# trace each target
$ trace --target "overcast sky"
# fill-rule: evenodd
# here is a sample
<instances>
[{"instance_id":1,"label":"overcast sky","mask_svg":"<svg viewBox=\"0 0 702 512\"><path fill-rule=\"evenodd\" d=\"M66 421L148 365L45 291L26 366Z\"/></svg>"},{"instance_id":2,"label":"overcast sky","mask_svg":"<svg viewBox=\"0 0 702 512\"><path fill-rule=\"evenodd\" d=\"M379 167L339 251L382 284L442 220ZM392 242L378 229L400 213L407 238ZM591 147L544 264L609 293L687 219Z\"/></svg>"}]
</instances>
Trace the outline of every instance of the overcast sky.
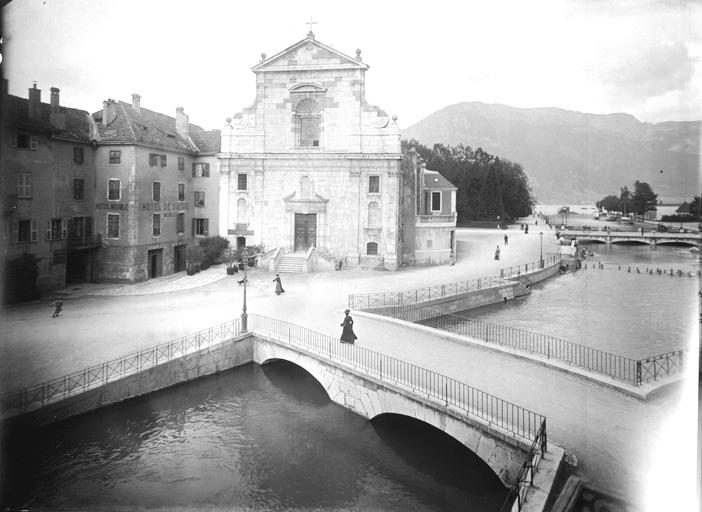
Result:
<instances>
[{"instance_id":1,"label":"overcast sky","mask_svg":"<svg viewBox=\"0 0 702 512\"><path fill-rule=\"evenodd\" d=\"M130 0L13 0L3 9L4 67L11 94L25 97L34 80L48 103L50 86L61 88L61 104L96 112L107 97L131 102L131 93L140 93L143 107L173 115L177 106L183 106L191 121L206 128L221 128L226 118L253 103L256 79L250 68L260 60L261 51L271 56L305 37L310 17L317 23L312 27L318 40L350 56L360 47L363 60L368 64L366 100L399 117L400 127L407 127L443 107L466 100L526 107L556 107L594 113L628 112L643 121L702 120L701 68L702 3L673 1L505 1L405 2L372 1L334 2L329 0L245 2Z\"/></svg>"}]
</instances>

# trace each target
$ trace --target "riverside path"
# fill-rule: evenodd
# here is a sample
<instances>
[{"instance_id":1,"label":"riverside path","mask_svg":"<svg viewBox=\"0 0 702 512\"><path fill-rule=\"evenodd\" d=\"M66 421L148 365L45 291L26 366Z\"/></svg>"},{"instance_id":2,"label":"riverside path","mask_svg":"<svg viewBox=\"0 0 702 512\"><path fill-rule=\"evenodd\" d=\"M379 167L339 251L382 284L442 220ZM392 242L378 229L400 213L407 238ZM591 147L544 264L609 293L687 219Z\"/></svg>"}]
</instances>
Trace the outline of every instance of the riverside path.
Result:
<instances>
[{"instance_id":1,"label":"riverside path","mask_svg":"<svg viewBox=\"0 0 702 512\"><path fill-rule=\"evenodd\" d=\"M595 488L623 495L632 502L646 497L642 490L651 487L656 470L667 471L658 464L661 431L669 431L682 397L681 387L674 387L644 402L574 376L507 354L457 343L445 337L380 318L357 317L355 328L360 346L446 375L548 417L549 439L578 457L580 469ZM123 294L110 296L114 288L85 286L68 297L62 318L51 320L47 301L4 310L1 330L3 390L17 389L111 359L229 319L241 312L241 291L233 277L224 278L194 289L178 290L174 280L164 280L161 290L152 283L143 284L142 291L148 295L138 295L140 285L125 289ZM503 249L499 263L492 260L492 251L505 232L459 230L459 260L454 267L415 269L392 273L353 271L284 276L285 295L275 296L268 272L251 272L248 311L286 320L337 337L347 294L396 290L489 275L498 268L534 260L539 253L539 234L520 235L518 227L510 236L510 244ZM557 246L554 236L543 236L544 255L555 253ZM681 449L674 434L667 445L672 450ZM207 271L224 273L223 267Z\"/></svg>"}]
</instances>

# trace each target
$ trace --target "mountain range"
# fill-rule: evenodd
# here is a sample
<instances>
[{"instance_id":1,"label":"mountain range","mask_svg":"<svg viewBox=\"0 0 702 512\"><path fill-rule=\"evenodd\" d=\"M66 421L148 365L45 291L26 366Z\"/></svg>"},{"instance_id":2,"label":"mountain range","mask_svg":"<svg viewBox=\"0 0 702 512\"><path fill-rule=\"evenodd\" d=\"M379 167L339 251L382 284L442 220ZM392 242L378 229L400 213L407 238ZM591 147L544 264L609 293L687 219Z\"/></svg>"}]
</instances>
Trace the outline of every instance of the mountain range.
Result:
<instances>
[{"instance_id":1,"label":"mountain range","mask_svg":"<svg viewBox=\"0 0 702 512\"><path fill-rule=\"evenodd\" d=\"M528 176L536 199L541 203L594 202L609 194L619 195L620 187L627 186L631 191L636 180L648 182L664 202L682 202L700 194L700 147L701 121L648 123L640 121L630 114L620 113L602 115L584 113L557 108L519 108L498 104L487 104L479 102L464 102L445 107L401 132L403 139L415 139L428 147L436 143L452 145L463 144L521 164Z\"/></svg>"}]
</instances>

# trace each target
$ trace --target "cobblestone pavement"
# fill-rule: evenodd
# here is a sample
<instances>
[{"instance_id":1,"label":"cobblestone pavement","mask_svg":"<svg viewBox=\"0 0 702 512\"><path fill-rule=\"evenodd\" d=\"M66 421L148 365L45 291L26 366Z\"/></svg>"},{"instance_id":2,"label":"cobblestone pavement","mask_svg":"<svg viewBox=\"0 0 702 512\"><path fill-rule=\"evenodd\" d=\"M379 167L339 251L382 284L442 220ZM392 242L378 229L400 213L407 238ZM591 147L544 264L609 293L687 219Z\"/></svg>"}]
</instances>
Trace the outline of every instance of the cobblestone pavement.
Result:
<instances>
[{"instance_id":1,"label":"cobblestone pavement","mask_svg":"<svg viewBox=\"0 0 702 512\"><path fill-rule=\"evenodd\" d=\"M358 345L402 359L452 377L497 396L547 416L549 438L577 455L583 471L595 487L626 495L640 495L659 463L654 457L660 433L672 428L671 420L680 403L682 388L677 386L646 402L586 382L572 375L487 350L472 348L383 320L357 316L355 326ZM223 265L192 276L170 276L132 285L79 285L60 292L67 297L61 318L51 319L50 299L5 309L0 327L2 390L17 389L115 358L240 316L243 290L236 282L237 276L227 276ZM499 268L538 260L541 241L536 228L526 235L517 226L507 231L510 245L504 246L504 230L458 230L459 258L454 266L416 268L393 272L351 270L282 276L286 294L274 296L273 274L256 269L249 272L248 311L289 321L338 337L348 293L395 291L492 275ZM543 255L555 254L558 248L552 232L543 234ZM501 246L501 261L493 260L495 245ZM674 450L681 437L673 435L668 441Z\"/></svg>"}]
</instances>

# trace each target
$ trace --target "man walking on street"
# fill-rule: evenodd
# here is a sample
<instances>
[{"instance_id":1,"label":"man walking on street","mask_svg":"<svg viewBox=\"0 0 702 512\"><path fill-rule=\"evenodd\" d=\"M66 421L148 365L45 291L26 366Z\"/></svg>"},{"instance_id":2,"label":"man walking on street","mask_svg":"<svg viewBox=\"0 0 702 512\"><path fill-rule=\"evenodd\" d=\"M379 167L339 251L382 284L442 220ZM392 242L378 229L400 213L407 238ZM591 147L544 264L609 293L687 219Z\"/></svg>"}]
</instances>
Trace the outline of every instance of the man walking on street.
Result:
<instances>
[{"instance_id":1,"label":"man walking on street","mask_svg":"<svg viewBox=\"0 0 702 512\"><path fill-rule=\"evenodd\" d=\"M60 314L61 311L63 307L63 299L62 297L58 297L50 306L55 308L54 314L53 312L52 318L57 318Z\"/></svg>"}]
</instances>

